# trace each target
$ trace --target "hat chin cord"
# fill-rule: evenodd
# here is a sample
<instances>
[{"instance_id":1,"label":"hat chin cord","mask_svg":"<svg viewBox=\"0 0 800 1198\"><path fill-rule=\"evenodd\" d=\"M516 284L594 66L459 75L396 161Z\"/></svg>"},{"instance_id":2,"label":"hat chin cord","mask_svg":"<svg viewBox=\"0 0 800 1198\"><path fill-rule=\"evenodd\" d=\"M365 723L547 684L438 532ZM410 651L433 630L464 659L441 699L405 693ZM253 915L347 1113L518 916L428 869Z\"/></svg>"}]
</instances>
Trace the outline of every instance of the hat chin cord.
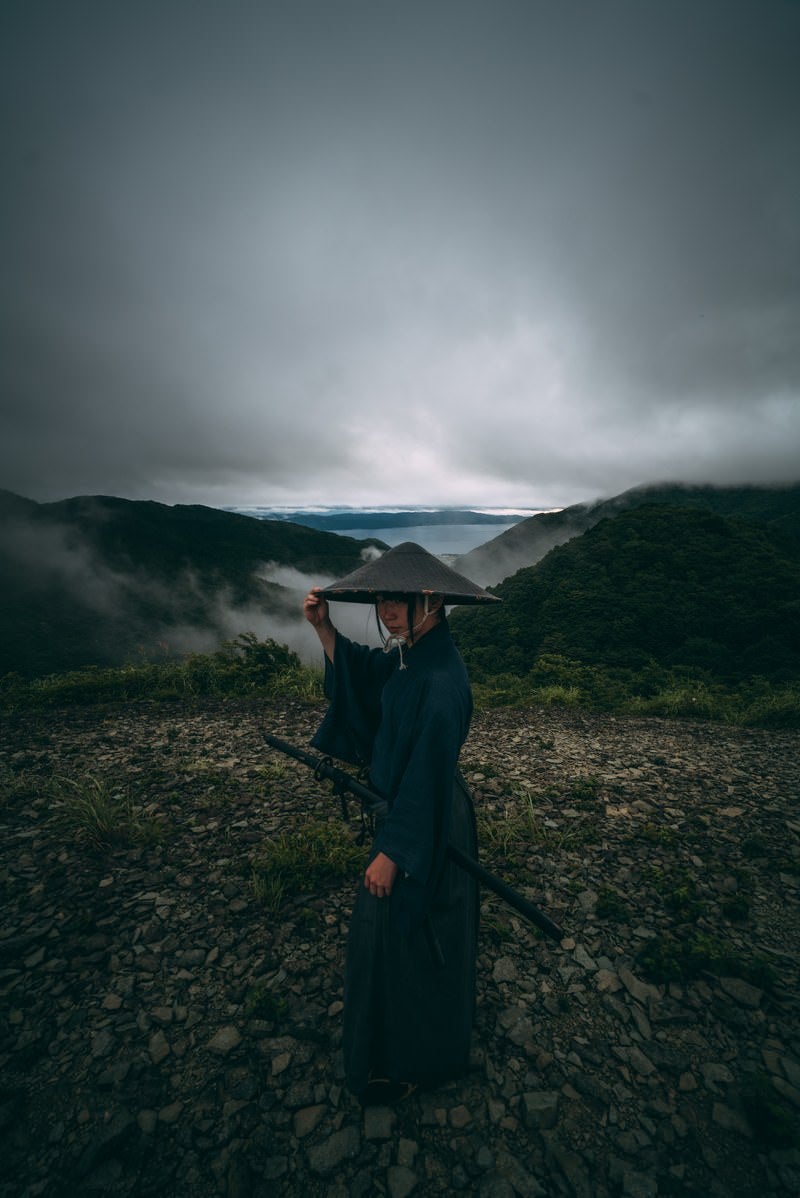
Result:
<instances>
[{"instance_id":1,"label":"hat chin cord","mask_svg":"<svg viewBox=\"0 0 800 1198\"><path fill-rule=\"evenodd\" d=\"M400 663L399 670L406 670L407 666L403 657L403 648L408 646L408 642L407 637L403 635L390 635L386 640L383 647L383 652L388 653L397 648L399 652ZM429 605L429 596L425 594L424 602L423 618L411 628L411 637L423 626L430 614Z\"/></svg>"}]
</instances>

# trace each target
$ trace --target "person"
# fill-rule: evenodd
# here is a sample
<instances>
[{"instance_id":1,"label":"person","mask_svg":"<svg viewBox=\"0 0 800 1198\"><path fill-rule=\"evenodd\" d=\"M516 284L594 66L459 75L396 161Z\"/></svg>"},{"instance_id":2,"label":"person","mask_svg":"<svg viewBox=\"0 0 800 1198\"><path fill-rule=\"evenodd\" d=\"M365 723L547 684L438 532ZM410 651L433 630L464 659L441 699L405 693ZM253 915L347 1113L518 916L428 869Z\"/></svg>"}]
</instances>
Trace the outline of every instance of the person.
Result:
<instances>
[{"instance_id":1,"label":"person","mask_svg":"<svg viewBox=\"0 0 800 1198\"><path fill-rule=\"evenodd\" d=\"M346 1084L364 1102L392 1101L421 1085L432 1086L459 1075L468 1066L475 997L475 966L478 914L477 883L446 855L449 842L474 859L478 857L473 802L457 764L471 722L472 698L467 672L451 638L445 606L460 603L495 603L499 601L417 545L407 541L325 589L313 588L304 600L304 615L316 631L324 651L327 712L311 743L314 747L368 771L369 786L386 800L389 814L377 822L368 863L358 888L347 938L345 970L343 1044ZM374 603L383 648L356 644L336 629L330 615L330 601Z\"/></svg>"}]
</instances>

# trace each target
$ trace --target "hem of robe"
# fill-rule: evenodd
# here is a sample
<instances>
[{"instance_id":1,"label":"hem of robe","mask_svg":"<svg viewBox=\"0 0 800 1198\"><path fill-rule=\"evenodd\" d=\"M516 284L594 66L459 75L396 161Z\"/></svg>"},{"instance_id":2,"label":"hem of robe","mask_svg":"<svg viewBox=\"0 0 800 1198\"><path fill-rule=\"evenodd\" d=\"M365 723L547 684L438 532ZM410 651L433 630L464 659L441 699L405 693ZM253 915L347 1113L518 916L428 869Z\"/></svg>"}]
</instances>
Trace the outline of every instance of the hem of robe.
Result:
<instances>
[{"instance_id":1,"label":"hem of robe","mask_svg":"<svg viewBox=\"0 0 800 1198\"><path fill-rule=\"evenodd\" d=\"M371 1077L381 1077L397 1083L416 1083L430 1088L461 1075L468 1069L475 1004L475 970L479 900L477 881L447 858L426 919L406 935L399 932L391 910L404 886L401 879L389 898L377 899L359 885L348 937L345 982L344 1039L345 1078L348 1088L357 1095L365 1090ZM459 773L454 780L451 842L472 857L476 856L475 818L471 797Z\"/></svg>"}]
</instances>

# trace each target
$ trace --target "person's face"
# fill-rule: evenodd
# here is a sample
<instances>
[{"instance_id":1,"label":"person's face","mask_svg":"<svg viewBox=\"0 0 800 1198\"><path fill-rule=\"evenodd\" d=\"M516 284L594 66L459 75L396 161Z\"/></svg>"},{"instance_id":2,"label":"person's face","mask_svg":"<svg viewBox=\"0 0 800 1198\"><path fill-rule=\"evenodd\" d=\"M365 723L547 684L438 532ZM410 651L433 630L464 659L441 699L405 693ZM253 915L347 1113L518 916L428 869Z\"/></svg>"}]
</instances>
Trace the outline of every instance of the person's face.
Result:
<instances>
[{"instance_id":1,"label":"person's face","mask_svg":"<svg viewBox=\"0 0 800 1198\"><path fill-rule=\"evenodd\" d=\"M408 621L408 597L404 595L379 596L377 602L379 618L391 636L409 637ZM424 609L421 600L417 598L415 606L414 624L416 624L422 616Z\"/></svg>"},{"instance_id":2,"label":"person's face","mask_svg":"<svg viewBox=\"0 0 800 1198\"><path fill-rule=\"evenodd\" d=\"M425 613L425 598L420 595L415 597L412 622L413 638L408 625L408 595L387 595L378 597L377 603L380 620L391 636L401 636L407 639L415 639L435 623L438 618L435 613L439 605L434 601L429 601L429 613L427 619Z\"/></svg>"}]
</instances>

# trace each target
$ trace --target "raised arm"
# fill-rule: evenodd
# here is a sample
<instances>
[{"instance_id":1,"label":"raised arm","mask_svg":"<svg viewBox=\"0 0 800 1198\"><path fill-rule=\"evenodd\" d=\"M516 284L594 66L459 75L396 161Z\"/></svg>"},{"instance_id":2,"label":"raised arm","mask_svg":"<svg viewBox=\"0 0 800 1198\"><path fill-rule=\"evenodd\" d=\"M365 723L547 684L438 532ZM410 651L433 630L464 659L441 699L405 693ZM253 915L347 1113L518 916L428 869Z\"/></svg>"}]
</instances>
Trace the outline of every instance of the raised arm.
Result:
<instances>
[{"instance_id":1,"label":"raised arm","mask_svg":"<svg viewBox=\"0 0 800 1198\"><path fill-rule=\"evenodd\" d=\"M304 599L303 612L306 619L314 628L317 634L327 658L333 665L336 639L336 630L330 618L328 602L318 593L322 588L314 587Z\"/></svg>"}]
</instances>

